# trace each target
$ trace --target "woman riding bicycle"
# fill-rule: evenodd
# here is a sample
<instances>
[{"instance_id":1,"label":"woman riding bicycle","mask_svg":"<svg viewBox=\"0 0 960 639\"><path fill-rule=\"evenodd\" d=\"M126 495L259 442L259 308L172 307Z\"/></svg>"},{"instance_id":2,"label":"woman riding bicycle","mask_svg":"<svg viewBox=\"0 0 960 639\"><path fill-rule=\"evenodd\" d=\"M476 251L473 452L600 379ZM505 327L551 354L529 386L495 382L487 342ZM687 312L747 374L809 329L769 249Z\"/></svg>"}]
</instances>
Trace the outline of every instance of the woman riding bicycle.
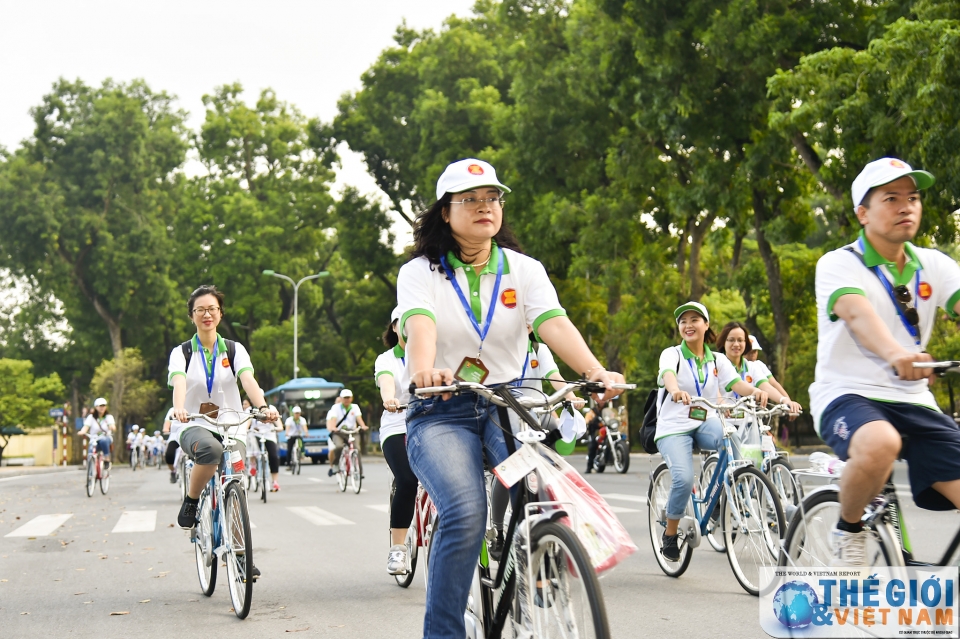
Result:
<instances>
[{"instance_id":1,"label":"woman riding bicycle","mask_svg":"<svg viewBox=\"0 0 960 639\"><path fill-rule=\"evenodd\" d=\"M81 429L78 433L81 436L91 435L100 437L97 441L97 450L104 455L104 468L109 468L110 462L110 450L112 442L112 435L115 430L115 421L113 416L109 413L106 399L101 397L95 400L93 409L87 416Z\"/></svg>"},{"instance_id":2,"label":"woman riding bicycle","mask_svg":"<svg viewBox=\"0 0 960 639\"><path fill-rule=\"evenodd\" d=\"M437 202L419 216L415 224L413 259L401 268L398 277L399 333L407 335L406 368L414 385L422 388L452 383L456 379L493 385L510 383L521 376L528 348L527 325L563 360L586 378L609 385L624 382L620 374L606 371L589 349L575 326L570 322L541 263L521 253L517 241L503 221L502 195L510 190L499 182L491 164L468 158L449 165L437 183ZM483 541L487 504L483 470L484 449L490 464L502 463L507 453L502 427L495 406L481 396L465 393L411 399L407 412L407 447L410 465L437 507L439 524L431 542L431 556L423 634L426 639L465 636L464 615L473 571ZM610 389L607 400L620 393Z\"/></svg>"},{"instance_id":3,"label":"woman riding bicycle","mask_svg":"<svg viewBox=\"0 0 960 639\"><path fill-rule=\"evenodd\" d=\"M257 439L263 439L263 446L267 453L269 469L272 481L271 492L276 492L280 490L279 479L279 464L278 441L277 433L283 430L283 425L279 420L271 423L262 422L258 420L252 423L247 435L248 468L251 473L257 473L257 458L260 454L260 445ZM245 399L243 403L244 411L250 410L251 404ZM267 481L266 477L259 477L260 481ZM299 407L295 407L295 411L299 412ZM275 406L271 405L269 407L275 410Z\"/></svg>"},{"instance_id":4,"label":"woman riding bicycle","mask_svg":"<svg viewBox=\"0 0 960 639\"><path fill-rule=\"evenodd\" d=\"M406 425L405 414L398 411L398 407L409 402L409 378L406 372L405 346L406 342L396 330L400 312L395 308L383 337L383 343L391 349L380 354L375 363L375 379L379 389L384 408L380 424L380 441L383 454L395 478L395 486L390 511L391 546L388 552L387 572L392 575L405 574L407 560L404 542L406 533L414 515L418 481L410 467L406 447Z\"/></svg>"},{"instance_id":5,"label":"woman riding bicycle","mask_svg":"<svg viewBox=\"0 0 960 639\"><path fill-rule=\"evenodd\" d=\"M184 528L192 528L195 523L199 496L218 468L223 454L223 439L215 427L202 420L190 420L189 414L200 413L215 417L220 410L242 412L242 407L238 383L242 386L254 404L264 410L268 419L273 422L279 418L277 411L266 406L262 390L255 379L253 367L248 353L241 343L235 343L234 361L230 361L228 354L230 347L224 339L218 335L217 328L222 318L224 295L214 286L201 286L191 294L187 303L189 315L198 331L190 340L190 359L185 358L186 345L177 345L170 353L168 382L173 388L174 417L184 425L177 435L182 451L195 462L186 496L178 516L178 524ZM245 455L244 444L246 428L244 424L230 433L235 440L242 459Z\"/></svg>"},{"instance_id":6,"label":"woman riding bicycle","mask_svg":"<svg viewBox=\"0 0 960 639\"><path fill-rule=\"evenodd\" d=\"M720 419L712 409L698 405L691 405L691 396L707 398L714 401L726 392L732 391L742 396L754 396L762 406L766 404L767 393L742 379L725 355L712 352L707 344L716 342L716 337L709 325L709 313L701 303L689 302L677 308L674 313L682 340L680 346L672 346L661 352L658 381L673 401L660 404L656 432L656 444L670 470L672 482L666 513L667 523L663 536L662 554L669 561L678 561L680 557L677 532L680 519L684 516L691 494L694 478L692 455L694 444L704 450L716 450L722 445L723 433Z\"/></svg>"}]
</instances>

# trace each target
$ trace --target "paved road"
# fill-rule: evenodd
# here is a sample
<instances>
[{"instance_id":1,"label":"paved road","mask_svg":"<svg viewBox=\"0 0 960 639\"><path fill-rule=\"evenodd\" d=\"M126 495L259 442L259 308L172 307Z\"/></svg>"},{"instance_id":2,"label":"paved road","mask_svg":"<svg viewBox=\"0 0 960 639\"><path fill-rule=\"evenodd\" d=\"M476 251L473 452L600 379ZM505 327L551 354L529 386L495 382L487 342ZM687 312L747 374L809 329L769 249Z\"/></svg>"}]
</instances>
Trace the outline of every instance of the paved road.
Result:
<instances>
[{"instance_id":1,"label":"paved road","mask_svg":"<svg viewBox=\"0 0 960 639\"><path fill-rule=\"evenodd\" d=\"M306 466L299 477L282 476L282 490L265 503L250 501L257 562L264 575L255 587L252 612L244 623L234 618L224 580L210 599L199 593L192 548L186 533L175 526L178 493L165 472L116 469L108 496L85 497L81 471L0 477L0 637L69 636L73 637L196 637L279 636L380 637L420 637L424 598L423 580L417 578L408 590L399 589L385 571L387 528L385 504L390 472L382 462L367 464L363 493L341 493L322 467ZM700 546L687 573L679 579L664 577L653 558L647 533L645 499L649 458L635 454L631 473L586 476L615 509L640 549L601 581L614 637L663 636L737 638L765 637L757 622L757 600L744 593L730 572L726 556ZM933 559L960 522L955 513L928 513L910 507L906 513L919 555ZM897 471L897 483L907 484L903 467Z\"/></svg>"}]
</instances>

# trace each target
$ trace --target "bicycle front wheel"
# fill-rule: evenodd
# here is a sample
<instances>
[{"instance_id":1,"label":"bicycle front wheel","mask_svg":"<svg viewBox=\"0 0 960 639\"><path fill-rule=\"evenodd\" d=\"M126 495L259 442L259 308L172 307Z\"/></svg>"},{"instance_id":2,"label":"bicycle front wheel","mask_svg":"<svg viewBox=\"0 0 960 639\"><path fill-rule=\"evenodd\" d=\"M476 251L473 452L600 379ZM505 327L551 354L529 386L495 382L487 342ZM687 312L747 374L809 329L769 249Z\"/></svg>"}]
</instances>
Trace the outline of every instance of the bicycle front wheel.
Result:
<instances>
[{"instance_id":1,"label":"bicycle front wheel","mask_svg":"<svg viewBox=\"0 0 960 639\"><path fill-rule=\"evenodd\" d=\"M526 636L532 630L532 636L547 639L576 637L586 639L605 639L610 637L609 625L598 578L585 550L573 530L556 522L546 521L536 524L531 533L531 562L529 569L532 581L516 591L516 597L523 597L524 589L529 593L527 601L519 601L520 617L510 620L514 625L514 636ZM526 579L527 575L517 574L518 579Z\"/></svg>"},{"instance_id":2,"label":"bicycle front wheel","mask_svg":"<svg viewBox=\"0 0 960 639\"><path fill-rule=\"evenodd\" d=\"M840 517L839 487L831 485L816 490L805 497L796 516L791 520L784 539L783 550L779 558L779 566L803 567L830 567L834 558L832 540L833 532ZM889 525L882 522L877 528L864 528L867 538L865 558L867 566L896 566L903 565L902 557Z\"/></svg>"},{"instance_id":3,"label":"bicycle front wheel","mask_svg":"<svg viewBox=\"0 0 960 639\"><path fill-rule=\"evenodd\" d=\"M110 475L112 464L108 466L106 462L100 459L99 464L101 471L101 477L99 481L101 493L105 495L108 493L110 481Z\"/></svg>"},{"instance_id":4,"label":"bicycle front wheel","mask_svg":"<svg viewBox=\"0 0 960 639\"><path fill-rule=\"evenodd\" d=\"M345 492L348 483L347 460L347 455L346 451L342 451L338 464L337 481L341 492Z\"/></svg>"},{"instance_id":5,"label":"bicycle front wheel","mask_svg":"<svg viewBox=\"0 0 960 639\"><path fill-rule=\"evenodd\" d=\"M269 469L267 460L265 455L261 455L259 459L258 468L257 472L260 479L260 489L262 502L267 503L267 491L268 493L267 484L268 483L267 476L267 472Z\"/></svg>"},{"instance_id":6,"label":"bicycle front wheel","mask_svg":"<svg viewBox=\"0 0 960 639\"><path fill-rule=\"evenodd\" d=\"M201 590L205 596L211 596L215 589L218 565L214 552L213 523L214 516L209 491L205 490L201 496L198 508L198 519L194 531L195 556Z\"/></svg>"},{"instance_id":7,"label":"bicycle front wheel","mask_svg":"<svg viewBox=\"0 0 960 639\"><path fill-rule=\"evenodd\" d=\"M89 457L87 463L86 491L88 498L93 496L97 479L96 474L96 461L94 457Z\"/></svg>"},{"instance_id":8,"label":"bicycle front wheel","mask_svg":"<svg viewBox=\"0 0 960 639\"><path fill-rule=\"evenodd\" d=\"M766 472L778 495L784 508L788 523L803 497L802 487L793 474L793 466L788 460L782 457L776 457L770 463Z\"/></svg>"},{"instance_id":9,"label":"bicycle front wheel","mask_svg":"<svg viewBox=\"0 0 960 639\"><path fill-rule=\"evenodd\" d=\"M225 534L227 550L226 561L230 596L237 618L244 619L249 613L252 599L253 585L253 557L251 528L245 495L238 483L232 482L226 487L224 503L226 526Z\"/></svg>"},{"instance_id":10,"label":"bicycle front wheel","mask_svg":"<svg viewBox=\"0 0 960 639\"><path fill-rule=\"evenodd\" d=\"M769 479L753 465L737 469L733 474L731 491L723 504L721 517L728 559L732 570L740 585L751 595L758 596L761 587L762 569L766 567L772 568L777 565L780 541L785 532L785 522L781 503Z\"/></svg>"},{"instance_id":11,"label":"bicycle front wheel","mask_svg":"<svg viewBox=\"0 0 960 639\"><path fill-rule=\"evenodd\" d=\"M359 454L357 450L351 450L350 453L349 463L350 471L350 484L355 493L357 494L361 491L362 479L362 467Z\"/></svg>"},{"instance_id":12,"label":"bicycle front wheel","mask_svg":"<svg viewBox=\"0 0 960 639\"><path fill-rule=\"evenodd\" d=\"M648 489L648 527L651 544L658 564L665 574L672 577L680 577L688 567L692 558L692 549L683 537L679 538L680 546L680 559L676 562L668 561L661 552L663 535L666 525L666 506L670 495L672 481L667 463L663 462L655 469L652 480Z\"/></svg>"},{"instance_id":13,"label":"bicycle front wheel","mask_svg":"<svg viewBox=\"0 0 960 639\"><path fill-rule=\"evenodd\" d=\"M723 502L725 498L722 492L720 498L711 514L706 537L709 544L716 551L722 553L727 552L723 536L723 526L721 516ZM712 453L703 461L700 480L700 495L705 496L709 490L719 457L717 453Z\"/></svg>"}]
</instances>

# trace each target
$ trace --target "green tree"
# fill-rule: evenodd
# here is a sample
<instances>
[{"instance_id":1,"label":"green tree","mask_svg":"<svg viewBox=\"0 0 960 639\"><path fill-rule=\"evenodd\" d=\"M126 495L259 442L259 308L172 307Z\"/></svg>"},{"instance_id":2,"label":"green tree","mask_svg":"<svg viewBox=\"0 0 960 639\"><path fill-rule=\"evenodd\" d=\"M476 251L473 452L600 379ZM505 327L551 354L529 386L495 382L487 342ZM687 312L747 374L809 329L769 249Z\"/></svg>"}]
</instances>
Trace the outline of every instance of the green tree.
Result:
<instances>
[{"instance_id":1,"label":"green tree","mask_svg":"<svg viewBox=\"0 0 960 639\"><path fill-rule=\"evenodd\" d=\"M123 412L115 411L115 418L120 425L128 421L143 422L148 421L159 405L161 388L157 380L146 378L146 365L138 349L126 348L116 358L104 360L95 370L90 386L91 394L105 396L111 400L110 404L114 406L117 388L124 398Z\"/></svg>"},{"instance_id":2,"label":"green tree","mask_svg":"<svg viewBox=\"0 0 960 639\"><path fill-rule=\"evenodd\" d=\"M57 399L62 399L64 388L59 377L56 373L43 377L34 377L33 364L28 361L8 359L0 359L0 411L6 423L18 425L26 429L38 428L50 425L49 410Z\"/></svg>"}]
</instances>

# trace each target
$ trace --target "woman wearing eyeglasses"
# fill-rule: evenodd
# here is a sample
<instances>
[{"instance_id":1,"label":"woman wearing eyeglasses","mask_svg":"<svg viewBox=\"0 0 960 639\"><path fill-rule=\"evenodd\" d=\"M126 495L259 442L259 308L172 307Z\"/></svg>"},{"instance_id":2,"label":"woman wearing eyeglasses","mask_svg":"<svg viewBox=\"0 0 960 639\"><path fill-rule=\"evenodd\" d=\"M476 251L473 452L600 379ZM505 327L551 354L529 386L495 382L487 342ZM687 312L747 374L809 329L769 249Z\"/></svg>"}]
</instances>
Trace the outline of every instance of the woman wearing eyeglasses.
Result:
<instances>
[{"instance_id":1,"label":"woman wearing eyeglasses","mask_svg":"<svg viewBox=\"0 0 960 639\"><path fill-rule=\"evenodd\" d=\"M590 380L610 384L623 383L621 374L606 371L589 349L575 326L568 320L542 264L523 254L503 218L503 194L510 190L500 183L491 164L468 158L449 165L437 182L437 201L416 219L413 259L402 267L398 276L399 332L407 337L406 364L412 383L421 388L451 383L456 379L493 385L510 383L521 376L529 344L527 325L556 355ZM483 472L484 451L491 466L502 462L507 452L503 431L495 406L473 393L464 393L456 396L412 398L407 411L407 447L410 465L438 509L439 525L431 543L431 561L423 635L427 639L465 637L464 614L473 572L483 540L487 506ZM619 394L610 390L607 400Z\"/></svg>"},{"instance_id":2,"label":"woman wearing eyeglasses","mask_svg":"<svg viewBox=\"0 0 960 639\"><path fill-rule=\"evenodd\" d=\"M242 385L253 405L264 408L270 423L280 418L277 411L267 406L261 389L254 376L254 370L248 353L242 344L225 341L216 331L222 317L224 295L214 286L201 286L192 293L188 301L188 314L198 330L189 343L175 347L170 354L168 383L173 389L173 417L186 425L176 434L182 450L195 462L186 496L178 517L178 524L185 529L195 525L198 499L204 487L214 474L223 456L222 438L216 428L203 421L191 421L187 415L194 413L213 415L219 410L231 409L241 413L243 409L238 384ZM247 428L245 424L230 435L236 439L242 458L246 456L244 443ZM231 349L235 350L230 361Z\"/></svg>"}]
</instances>

